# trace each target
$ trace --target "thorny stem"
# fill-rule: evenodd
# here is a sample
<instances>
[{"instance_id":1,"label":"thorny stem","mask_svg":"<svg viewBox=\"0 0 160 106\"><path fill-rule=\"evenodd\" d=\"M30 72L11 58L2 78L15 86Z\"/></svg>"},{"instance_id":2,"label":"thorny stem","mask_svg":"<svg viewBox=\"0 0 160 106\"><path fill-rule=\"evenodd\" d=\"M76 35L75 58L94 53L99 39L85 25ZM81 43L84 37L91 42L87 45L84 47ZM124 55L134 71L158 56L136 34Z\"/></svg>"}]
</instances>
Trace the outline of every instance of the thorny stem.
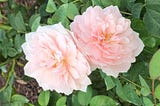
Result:
<instances>
[{"instance_id":1,"label":"thorny stem","mask_svg":"<svg viewBox=\"0 0 160 106\"><path fill-rule=\"evenodd\" d=\"M16 60L14 59L12 60L12 64L9 74L9 76L6 83L4 87L0 89L0 92L4 90L8 85L10 78L14 71L15 63L16 65Z\"/></svg>"},{"instance_id":2,"label":"thorny stem","mask_svg":"<svg viewBox=\"0 0 160 106\"><path fill-rule=\"evenodd\" d=\"M129 82L139 88L143 88L142 87L134 82L133 82L130 80L120 75L121 78Z\"/></svg>"},{"instance_id":3,"label":"thorny stem","mask_svg":"<svg viewBox=\"0 0 160 106\"><path fill-rule=\"evenodd\" d=\"M154 88L154 80L152 80L152 94L153 98L154 106L156 106L156 101Z\"/></svg>"}]
</instances>

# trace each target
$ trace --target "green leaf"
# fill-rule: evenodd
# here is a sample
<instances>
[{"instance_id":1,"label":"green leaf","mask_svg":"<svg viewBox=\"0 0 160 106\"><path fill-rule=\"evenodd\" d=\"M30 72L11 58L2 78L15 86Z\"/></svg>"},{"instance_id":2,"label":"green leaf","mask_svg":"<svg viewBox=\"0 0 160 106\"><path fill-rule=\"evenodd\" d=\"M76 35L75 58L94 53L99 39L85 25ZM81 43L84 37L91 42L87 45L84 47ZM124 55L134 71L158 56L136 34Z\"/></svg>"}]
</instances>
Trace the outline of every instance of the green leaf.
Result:
<instances>
[{"instance_id":1,"label":"green leaf","mask_svg":"<svg viewBox=\"0 0 160 106\"><path fill-rule=\"evenodd\" d=\"M143 41L145 45L145 46L150 47L152 48L156 46L156 39L154 37L148 36L150 37L145 37L143 40Z\"/></svg>"},{"instance_id":2,"label":"green leaf","mask_svg":"<svg viewBox=\"0 0 160 106\"><path fill-rule=\"evenodd\" d=\"M47 11L46 13L46 9L47 3L42 3L44 4L41 4L39 8L39 12L37 12L41 14L40 15L41 17L45 17L50 15Z\"/></svg>"},{"instance_id":3,"label":"green leaf","mask_svg":"<svg viewBox=\"0 0 160 106\"><path fill-rule=\"evenodd\" d=\"M0 100L4 102L10 102L11 99L11 94L12 94L12 85L14 80L14 75L12 70L9 72L8 79L7 79L8 85L5 85L6 88L5 89L4 88L0 89ZM7 87L6 86L7 86Z\"/></svg>"},{"instance_id":4,"label":"green leaf","mask_svg":"<svg viewBox=\"0 0 160 106\"><path fill-rule=\"evenodd\" d=\"M149 87L145 80L144 81L143 76L142 78L140 74L139 76L139 79L142 87L141 90L142 95L144 96L148 96L151 92Z\"/></svg>"},{"instance_id":5,"label":"green leaf","mask_svg":"<svg viewBox=\"0 0 160 106\"><path fill-rule=\"evenodd\" d=\"M48 91L42 91L39 96L38 99L38 103L43 106L47 106L50 98L50 91L46 90Z\"/></svg>"},{"instance_id":6,"label":"green leaf","mask_svg":"<svg viewBox=\"0 0 160 106\"><path fill-rule=\"evenodd\" d=\"M127 10L131 11L132 8L135 3L136 0L118 0L121 1L120 7L123 9L127 9Z\"/></svg>"},{"instance_id":7,"label":"green leaf","mask_svg":"<svg viewBox=\"0 0 160 106\"><path fill-rule=\"evenodd\" d=\"M65 4L61 5L55 13L53 17L55 17L55 21L58 21L56 22L60 21L64 21L67 15L68 4Z\"/></svg>"},{"instance_id":8,"label":"green leaf","mask_svg":"<svg viewBox=\"0 0 160 106\"><path fill-rule=\"evenodd\" d=\"M30 103L26 103L28 104L24 104L24 106L36 106Z\"/></svg>"},{"instance_id":9,"label":"green leaf","mask_svg":"<svg viewBox=\"0 0 160 106\"><path fill-rule=\"evenodd\" d=\"M5 31L1 29L0 30L0 42L4 40L2 39L5 39L6 38L5 33Z\"/></svg>"},{"instance_id":10,"label":"green leaf","mask_svg":"<svg viewBox=\"0 0 160 106\"><path fill-rule=\"evenodd\" d=\"M146 64L149 64L143 61L141 62L139 62L132 64L132 66L128 72L127 76L128 74L127 78L132 81L135 82L139 82L139 75L143 76L144 77L148 77L148 74L145 73L148 72L148 65Z\"/></svg>"},{"instance_id":11,"label":"green leaf","mask_svg":"<svg viewBox=\"0 0 160 106\"><path fill-rule=\"evenodd\" d=\"M68 0L59 0L64 3L68 3Z\"/></svg>"},{"instance_id":12,"label":"green leaf","mask_svg":"<svg viewBox=\"0 0 160 106\"><path fill-rule=\"evenodd\" d=\"M26 97L18 94L16 94L12 96L11 101L14 102L19 102L25 104L23 103L28 103L29 101Z\"/></svg>"},{"instance_id":13,"label":"green leaf","mask_svg":"<svg viewBox=\"0 0 160 106\"><path fill-rule=\"evenodd\" d=\"M8 49L7 53L8 51L8 56L13 57L17 55L17 52L15 48L8 48L7 51Z\"/></svg>"},{"instance_id":14,"label":"green leaf","mask_svg":"<svg viewBox=\"0 0 160 106\"><path fill-rule=\"evenodd\" d=\"M90 106L117 106L118 104L111 98L107 96L102 95L99 95L95 96L91 99L90 104Z\"/></svg>"},{"instance_id":15,"label":"green leaf","mask_svg":"<svg viewBox=\"0 0 160 106\"><path fill-rule=\"evenodd\" d=\"M14 9L18 6L17 5L14 0L8 0L8 4L9 8Z\"/></svg>"},{"instance_id":16,"label":"green leaf","mask_svg":"<svg viewBox=\"0 0 160 106\"><path fill-rule=\"evenodd\" d=\"M8 86L6 89L1 92L0 93L0 100L4 102L9 102L11 98L12 88L12 86Z\"/></svg>"},{"instance_id":17,"label":"green leaf","mask_svg":"<svg viewBox=\"0 0 160 106\"><path fill-rule=\"evenodd\" d=\"M141 105L142 103L141 99L139 98L135 91L135 86L132 85L132 84L128 84L124 86L123 89L126 95L127 95L128 101L128 102L132 103L136 105Z\"/></svg>"},{"instance_id":18,"label":"green leaf","mask_svg":"<svg viewBox=\"0 0 160 106\"><path fill-rule=\"evenodd\" d=\"M54 91L51 92L53 93L51 93L49 102L48 106L56 106L56 103L58 99L62 96L61 94Z\"/></svg>"},{"instance_id":19,"label":"green leaf","mask_svg":"<svg viewBox=\"0 0 160 106\"><path fill-rule=\"evenodd\" d=\"M143 97L143 100L144 106L154 106L154 105L149 98L145 97Z\"/></svg>"},{"instance_id":20,"label":"green leaf","mask_svg":"<svg viewBox=\"0 0 160 106\"><path fill-rule=\"evenodd\" d=\"M115 87L115 85L114 81L113 81L111 76L106 76L104 79L105 83L107 87L107 90L109 90Z\"/></svg>"},{"instance_id":21,"label":"green leaf","mask_svg":"<svg viewBox=\"0 0 160 106\"><path fill-rule=\"evenodd\" d=\"M34 31L36 31L36 30L40 24L40 22L41 18L39 14L34 14L36 15L32 15L29 21L29 25L31 29L32 33Z\"/></svg>"},{"instance_id":22,"label":"green leaf","mask_svg":"<svg viewBox=\"0 0 160 106\"><path fill-rule=\"evenodd\" d=\"M160 83L155 89L155 97L160 100Z\"/></svg>"},{"instance_id":23,"label":"green leaf","mask_svg":"<svg viewBox=\"0 0 160 106\"><path fill-rule=\"evenodd\" d=\"M81 14L86 11L86 10L90 5L91 7L92 1L93 0L88 0L87 2L86 0L83 2L85 2L81 8L80 13L81 11Z\"/></svg>"},{"instance_id":24,"label":"green leaf","mask_svg":"<svg viewBox=\"0 0 160 106\"><path fill-rule=\"evenodd\" d=\"M140 37L144 37L148 36L148 32L145 25L143 21L139 19L132 19L131 22L131 26L133 29L135 31L139 33L140 33Z\"/></svg>"},{"instance_id":25,"label":"green leaf","mask_svg":"<svg viewBox=\"0 0 160 106\"><path fill-rule=\"evenodd\" d=\"M86 92L79 91L78 94L78 100L81 105L88 105L91 99L92 95L92 88L90 86L88 87Z\"/></svg>"},{"instance_id":26,"label":"green leaf","mask_svg":"<svg viewBox=\"0 0 160 106\"><path fill-rule=\"evenodd\" d=\"M107 90L113 89L111 88L115 87L115 84L111 76L107 76L104 72L100 71L100 73L105 82L105 86L106 84Z\"/></svg>"},{"instance_id":27,"label":"green leaf","mask_svg":"<svg viewBox=\"0 0 160 106\"><path fill-rule=\"evenodd\" d=\"M7 0L0 0L0 2L5 2L9 0Z\"/></svg>"},{"instance_id":28,"label":"green leaf","mask_svg":"<svg viewBox=\"0 0 160 106\"><path fill-rule=\"evenodd\" d=\"M9 21L12 27L19 32L25 32L26 30L25 24L22 16L22 13L20 11L16 14L13 14L9 15Z\"/></svg>"},{"instance_id":29,"label":"green leaf","mask_svg":"<svg viewBox=\"0 0 160 106\"><path fill-rule=\"evenodd\" d=\"M78 101L78 99L77 95L72 95L72 102L73 106L81 106Z\"/></svg>"},{"instance_id":30,"label":"green leaf","mask_svg":"<svg viewBox=\"0 0 160 106\"><path fill-rule=\"evenodd\" d=\"M17 53L16 49L12 47L15 45L13 45L13 41L12 40L7 38L8 37L2 36L1 38L3 39L0 39L1 43L0 41L0 50L3 57L4 55L4 58L7 58L7 56L14 57Z\"/></svg>"},{"instance_id":31,"label":"green leaf","mask_svg":"<svg viewBox=\"0 0 160 106\"><path fill-rule=\"evenodd\" d=\"M7 58L8 54L7 50L8 48L9 46L10 48L10 43L6 37L4 35L4 39L0 39L2 40L0 44L0 49L1 53L4 58Z\"/></svg>"},{"instance_id":32,"label":"green leaf","mask_svg":"<svg viewBox=\"0 0 160 106\"><path fill-rule=\"evenodd\" d=\"M100 0L104 8L105 7L112 5L119 6L120 5L120 1L122 0Z\"/></svg>"},{"instance_id":33,"label":"green leaf","mask_svg":"<svg viewBox=\"0 0 160 106\"><path fill-rule=\"evenodd\" d=\"M57 9L54 1L52 0L48 0L47 7L46 8L46 12L51 13L55 12Z\"/></svg>"},{"instance_id":34,"label":"green leaf","mask_svg":"<svg viewBox=\"0 0 160 106\"><path fill-rule=\"evenodd\" d=\"M129 101L126 94L125 93L125 92L122 85L119 80L116 80L116 87L117 85L116 90L117 95L125 101Z\"/></svg>"},{"instance_id":35,"label":"green leaf","mask_svg":"<svg viewBox=\"0 0 160 106\"><path fill-rule=\"evenodd\" d=\"M66 103L67 97L63 96L64 97L59 98L57 102L56 101L56 106L66 106Z\"/></svg>"},{"instance_id":36,"label":"green leaf","mask_svg":"<svg viewBox=\"0 0 160 106\"><path fill-rule=\"evenodd\" d=\"M140 14L143 7L143 4L141 3L137 3L133 5L132 8L131 12L134 19L135 18L140 18Z\"/></svg>"},{"instance_id":37,"label":"green leaf","mask_svg":"<svg viewBox=\"0 0 160 106\"><path fill-rule=\"evenodd\" d=\"M68 22L69 24L69 20L67 18L67 14L68 4L64 4L60 6L55 13L52 18L52 20L50 20L50 24L54 24L60 22L61 22L65 27Z\"/></svg>"},{"instance_id":38,"label":"green leaf","mask_svg":"<svg viewBox=\"0 0 160 106\"><path fill-rule=\"evenodd\" d=\"M122 86L119 80L116 80L116 86L117 84L116 91L117 95L122 99L125 101L130 102L128 103L132 103L136 105L141 105L142 103L142 102L138 96L135 91L135 86L134 86L131 84L127 84L122 87Z\"/></svg>"},{"instance_id":39,"label":"green leaf","mask_svg":"<svg viewBox=\"0 0 160 106\"><path fill-rule=\"evenodd\" d=\"M160 106L160 103L159 103L157 104L156 105L156 106Z\"/></svg>"},{"instance_id":40,"label":"green leaf","mask_svg":"<svg viewBox=\"0 0 160 106\"><path fill-rule=\"evenodd\" d=\"M160 14L160 0L153 0L155 1L150 0L146 0L146 12L143 19L146 26L146 27L150 33L157 35L160 35L160 30L159 32L160 28L160 18L159 20Z\"/></svg>"},{"instance_id":41,"label":"green leaf","mask_svg":"<svg viewBox=\"0 0 160 106\"><path fill-rule=\"evenodd\" d=\"M21 37L18 33L14 39L14 45L17 51L20 53L22 52L22 50L21 46L24 41L24 39L25 38Z\"/></svg>"},{"instance_id":42,"label":"green leaf","mask_svg":"<svg viewBox=\"0 0 160 106\"><path fill-rule=\"evenodd\" d=\"M78 8L77 8L75 4L71 3L69 3L68 6L67 13L67 17L72 20L73 20L75 16L79 14Z\"/></svg>"},{"instance_id":43,"label":"green leaf","mask_svg":"<svg viewBox=\"0 0 160 106\"><path fill-rule=\"evenodd\" d=\"M103 6L102 2L99 0L92 0L92 5L96 5Z\"/></svg>"},{"instance_id":44,"label":"green leaf","mask_svg":"<svg viewBox=\"0 0 160 106\"><path fill-rule=\"evenodd\" d=\"M160 60L160 50L158 50L153 56L149 64L149 73L151 77L151 79L155 79L159 77L160 77L160 64L159 66Z\"/></svg>"}]
</instances>

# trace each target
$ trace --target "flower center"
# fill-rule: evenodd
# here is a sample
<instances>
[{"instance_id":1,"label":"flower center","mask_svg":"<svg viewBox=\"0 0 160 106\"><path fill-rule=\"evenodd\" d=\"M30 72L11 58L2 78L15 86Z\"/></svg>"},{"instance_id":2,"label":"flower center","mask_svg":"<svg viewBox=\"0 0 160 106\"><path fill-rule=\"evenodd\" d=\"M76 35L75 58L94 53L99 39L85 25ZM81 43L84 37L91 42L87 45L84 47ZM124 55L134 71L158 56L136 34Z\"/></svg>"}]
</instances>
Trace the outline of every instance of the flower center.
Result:
<instances>
[{"instance_id":1,"label":"flower center","mask_svg":"<svg viewBox=\"0 0 160 106\"><path fill-rule=\"evenodd\" d=\"M112 34L108 34L108 33L104 35L105 39L104 37L104 41L108 41L111 37Z\"/></svg>"},{"instance_id":2,"label":"flower center","mask_svg":"<svg viewBox=\"0 0 160 106\"><path fill-rule=\"evenodd\" d=\"M63 61L64 63L64 58L61 52L60 51L56 51L52 53L52 67L56 67L62 63Z\"/></svg>"},{"instance_id":3,"label":"flower center","mask_svg":"<svg viewBox=\"0 0 160 106\"><path fill-rule=\"evenodd\" d=\"M57 62L61 62L62 59L63 61L63 57L61 52L59 51L57 51L53 54L54 56L57 61Z\"/></svg>"}]
</instances>

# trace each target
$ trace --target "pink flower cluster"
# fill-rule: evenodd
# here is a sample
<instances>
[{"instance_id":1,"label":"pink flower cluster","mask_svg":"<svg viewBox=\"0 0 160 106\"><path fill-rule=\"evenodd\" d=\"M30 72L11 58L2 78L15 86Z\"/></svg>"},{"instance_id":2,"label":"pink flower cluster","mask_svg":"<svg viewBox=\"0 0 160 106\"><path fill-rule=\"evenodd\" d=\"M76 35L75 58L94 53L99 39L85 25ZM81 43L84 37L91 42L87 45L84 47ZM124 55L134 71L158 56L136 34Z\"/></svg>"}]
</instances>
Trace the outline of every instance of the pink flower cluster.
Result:
<instances>
[{"instance_id":1,"label":"pink flower cluster","mask_svg":"<svg viewBox=\"0 0 160 106\"><path fill-rule=\"evenodd\" d=\"M76 16L74 20L71 24L71 31L64 28L61 23L53 25L43 26L39 26L36 32L33 32L26 34L26 42L22 46L24 52L28 61L24 68L25 74L36 79L40 86L45 90L54 90L60 93L71 94L73 90L77 90L86 91L87 86L91 84L91 82L88 76L91 72L97 68L99 68L108 75L112 76L117 77L119 73L128 71L132 63L136 61L135 57L138 56L144 47L143 43L140 39L137 33L132 30L130 26L130 20L125 18L121 15L117 6L110 6L103 9L98 6L94 7L90 7L81 15Z\"/></svg>"}]
</instances>

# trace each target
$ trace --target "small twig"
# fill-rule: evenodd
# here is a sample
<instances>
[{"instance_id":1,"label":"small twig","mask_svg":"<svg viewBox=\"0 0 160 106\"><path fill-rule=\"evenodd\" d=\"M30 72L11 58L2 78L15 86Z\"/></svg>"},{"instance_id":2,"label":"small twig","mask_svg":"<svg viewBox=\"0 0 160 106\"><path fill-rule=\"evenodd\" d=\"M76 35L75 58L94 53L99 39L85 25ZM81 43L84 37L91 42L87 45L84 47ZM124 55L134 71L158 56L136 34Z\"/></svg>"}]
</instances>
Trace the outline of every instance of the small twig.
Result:
<instances>
[{"instance_id":1,"label":"small twig","mask_svg":"<svg viewBox=\"0 0 160 106\"><path fill-rule=\"evenodd\" d=\"M1 24L0 24L0 28L6 30L11 30L13 28L7 25Z\"/></svg>"},{"instance_id":2,"label":"small twig","mask_svg":"<svg viewBox=\"0 0 160 106\"><path fill-rule=\"evenodd\" d=\"M144 48L144 51L152 55L154 54L148 50Z\"/></svg>"},{"instance_id":3,"label":"small twig","mask_svg":"<svg viewBox=\"0 0 160 106\"><path fill-rule=\"evenodd\" d=\"M80 1L79 0L75 0L71 3L75 3Z\"/></svg>"},{"instance_id":4,"label":"small twig","mask_svg":"<svg viewBox=\"0 0 160 106\"><path fill-rule=\"evenodd\" d=\"M120 75L121 78L129 82L139 88L141 88L143 87L139 85L134 82L133 82L130 80Z\"/></svg>"},{"instance_id":5,"label":"small twig","mask_svg":"<svg viewBox=\"0 0 160 106\"><path fill-rule=\"evenodd\" d=\"M123 14L132 16L132 14L127 12L121 11L119 11Z\"/></svg>"},{"instance_id":6,"label":"small twig","mask_svg":"<svg viewBox=\"0 0 160 106\"><path fill-rule=\"evenodd\" d=\"M154 80L152 80L152 94L153 98L154 106L156 106L156 101L154 88Z\"/></svg>"},{"instance_id":7,"label":"small twig","mask_svg":"<svg viewBox=\"0 0 160 106\"><path fill-rule=\"evenodd\" d=\"M22 56L22 53L12 58L8 59L5 61L1 63L0 62L0 67L5 65L11 61L12 61Z\"/></svg>"},{"instance_id":8,"label":"small twig","mask_svg":"<svg viewBox=\"0 0 160 106\"><path fill-rule=\"evenodd\" d=\"M16 62L16 60L14 58L12 61L12 65L9 73L8 78L6 82L5 86L0 89L0 92L4 90L4 88L5 90L7 86L8 86L11 75L13 74Z\"/></svg>"}]
</instances>

